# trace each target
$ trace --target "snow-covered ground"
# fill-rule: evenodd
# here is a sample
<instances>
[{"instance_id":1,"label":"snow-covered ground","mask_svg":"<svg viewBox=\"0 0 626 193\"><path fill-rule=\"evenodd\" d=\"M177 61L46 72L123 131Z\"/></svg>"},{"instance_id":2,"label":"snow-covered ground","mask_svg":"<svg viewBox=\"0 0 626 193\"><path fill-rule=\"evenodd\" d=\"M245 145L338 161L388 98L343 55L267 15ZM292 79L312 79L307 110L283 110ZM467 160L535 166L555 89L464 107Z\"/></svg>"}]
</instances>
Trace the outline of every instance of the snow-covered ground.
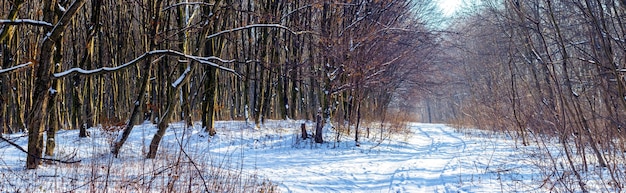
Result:
<instances>
[{"instance_id":1,"label":"snow-covered ground","mask_svg":"<svg viewBox=\"0 0 626 193\"><path fill-rule=\"evenodd\" d=\"M318 145L308 143L293 147L292 139L281 140L279 135L265 135L271 143L244 147L244 168L248 171L254 171L278 183L285 192L489 192L501 190L498 172L506 175L511 178L522 178L527 171L506 172L520 166L519 162L500 158L500 156L516 155L506 141L481 138L468 139L445 125L415 124L411 126L412 133L407 136L398 136L393 139L381 141L371 140L361 143L361 147L355 147L354 142L348 141L336 144L331 143ZM522 181L511 181L506 184L508 190L513 186L522 185ZM219 148L214 150L214 152L221 152ZM227 138L224 142L233 141ZM498 155L495 160L493 155Z\"/></svg>"},{"instance_id":2,"label":"snow-covered ground","mask_svg":"<svg viewBox=\"0 0 626 193\"><path fill-rule=\"evenodd\" d=\"M268 180L284 192L549 192L556 182L546 176L538 147L515 147L515 142L504 135L490 132L467 129L460 130L439 124L410 124L409 133L398 135L383 135L382 140L374 130L370 139L362 137L360 146L356 147L352 137L343 136L340 142L335 142L336 132L327 129L323 145L299 139L300 123L306 123L310 132L314 123L301 121L269 121L259 130L243 122L228 121L217 123L218 136L210 137L198 127L185 128L182 123L172 124L161 144L159 158L152 160L143 159L155 129L154 125L147 124L136 126L118 158L113 158L109 152L111 143L119 132L105 132L98 128L90 128L91 138L78 139L78 131L59 131L57 138L57 159L83 160L79 163L70 165L49 163L34 171L25 171L24 166L25 154L4 142L0 142L0 192L24 192L34 191L45 192L123 190L130 192L140 192L147 186L154 192L165 189L174 176L188 176L189 186L199 186L186 190L198 191L216 176L215 168L231 171L238 175L261 180L249 183L264 183ZM26 148L26 138L24 134L14 134L6 137ZM247 186L248 181L237 179L225 183L234 183L238 186ZM186 185L174 185L173 189L182 191ZM223 192L245 191L249 189L241 188ZM184 172L175 168L187 168Z\"/></svg>"}]
</instances>

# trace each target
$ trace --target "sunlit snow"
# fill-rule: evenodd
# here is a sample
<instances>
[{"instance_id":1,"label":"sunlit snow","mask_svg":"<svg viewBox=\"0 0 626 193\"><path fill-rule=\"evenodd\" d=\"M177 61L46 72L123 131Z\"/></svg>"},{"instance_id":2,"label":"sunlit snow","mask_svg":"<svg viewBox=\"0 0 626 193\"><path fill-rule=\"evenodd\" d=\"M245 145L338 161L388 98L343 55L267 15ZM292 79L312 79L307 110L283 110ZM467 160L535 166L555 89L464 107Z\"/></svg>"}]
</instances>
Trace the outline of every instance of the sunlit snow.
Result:
<instances>
[{"instance_id":1,"label":"sunlit snow","mask_svg":"<svg viewBox=\"0 0 626 193\"><path fill-rule=\"evenodd\" d=\"M547 164L541 162L542 153L534 146L516 148L514 141L505 135L469 129L460 130L439 124L411 124L408 133L381 136L376 128L372 128L370 138L361 137L360 147L356 147L353 137L343 136L339 142L335 142L336 132L328 128L323 145L300 139L300 124L305 123L310 135L315 123L304 121L270 121L257 130L243 121L216 122L217 136L209 137L199 125L186 129L183 123L172 124L164 137L156 160L144 160L152 136L156 131L155 126L147 122L136 126L118 158L113 158L110 154L111 143L121 131L104 131L99 127L90 129L91 137L80 139L77 131L58 131L56 157L60 159L83 160L77 164L70 165L46 163L37 170L24 170L25 154L4 142L0 143L0 190L7 191L47 190L55 192L91 190L90 181L111 180L106 182L107 188L112 191L121 189L128 190L128 182L155 183L149 187L158 187L159 183L166 183L169 177L162 172L168 168L158 163L172 161L181 152L179 147L183 147L193 163L206 166L210 165L269 180L283 192L548 192L555 182L542 177L541 168ZM25 148L27 144L25 134L19 133L4 136ZM590 179L588 185L593 187L594 180Z\"/></svg>"}]
</instances>

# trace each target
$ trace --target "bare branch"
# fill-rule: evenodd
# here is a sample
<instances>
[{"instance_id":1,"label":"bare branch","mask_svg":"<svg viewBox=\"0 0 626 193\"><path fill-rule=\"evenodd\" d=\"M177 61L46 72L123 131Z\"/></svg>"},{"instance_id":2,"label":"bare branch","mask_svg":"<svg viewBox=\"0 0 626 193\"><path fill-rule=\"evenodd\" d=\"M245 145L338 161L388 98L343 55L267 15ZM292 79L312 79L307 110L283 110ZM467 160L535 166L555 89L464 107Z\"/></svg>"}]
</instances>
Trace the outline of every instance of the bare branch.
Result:
<instances>
[{"instance_id":1,"label":"bare branch","mask_svg":"<svg viewBox=\"0 0 626 193\"><path fill-rule=\"evenodd\" d=\"M8 73L22 68L27 67L32 64L33 64L32 62L29 62L15 66L5 69L0 69L0 74Z\"/></svg>"},{"instance_id":2,"label":"bare branch","mask_svg":"<svg viewBox=\"0 0 626 193\"><path fill-rule=\"evenodd\" d=\"M207 36L207 40L227 33L230 33L242 30L253 28L278 28L283 29L295 35L298 35L306 33L314 33L316 32L308 31L300 31L296 32L285 26L278 24L254 24L246 26L231 29L218 32Z\"/></svg>"},{"instance_id":3,"label":"bare branch","mask_svg":"<svg viewBox=\"0 0 626 193\"><path fill-rule=\"evenodd\" d=\"M303 6L292 11L286 14L281 17L281 21L288 17L292 14L306 8L313 7L309 4L304 6Z\"/></svg>"},{"instance_id":4,"label":"bare branch","mask_svg":"<svg viewBox=\"0 0 626 193\"><path fill-rule=\"evenodd\" d=\"M185 70L173 84L172 82L172 87L176 88L180 85L182 81L186 79L186 78L191 71L191 66L189 65L188 64Z\"/></svg>"},{"instance_id":5,"label":"bare branch","mask_svg":"<svg viewBox=\"0 0 626 193\"><path fill-rule=\"evenodd\" d=\"M54 27L54 25L50 23L43 21L34 20L30 19L17 19L13 20L0 20L0 25L30 25L37 26L50 27Z\"/></svg>"},{"instance_id":6,"label":"bare branch","mask_svg":"<svg viewBox=\"0 0 626 193\"><path fill-rule=\"evenodd\" d=\"M53 44L54 40L58 39L63 32L67 27L67 25L69 22L73 17L78 10L85 4L85 0L76 0L70 7L53 27L44 38L44 48L47 47L45 44Z\"/></svg>"},{"instance_id":7,"label":"bare branch","mask_svg":"<svg viewBox=\"0 0 626 193\"><path fill-rule=\"evenodd\" d=\"M74 68L61 72L53 74L55 78L60 78L74 74L89 75L93 75L121 70L131 66L141 61L150 56L157 55L167 55L183 57L197 62L203 64L215 67L219 69L233 74L239 77L242 76L232 69L219 65L211 61L217 61L225 63L229 63L236 62L233 60L225 60L218 57L203 57L195 56L184 54L180 52L172 50L155 50L153 51L147 52L129 62L116 67L104 67L96 69L91 70L87 70L79 68Z\"/></svg>"},{"instance_id":8,"label":"bare branch","mask_svg":"<svg viewBox=\"0 0 626 193\"><path fill-rule=\"evenodd\" d=\"M165 11L179 6L190 5L197 5L210 6L214 6L214 4L202 2L180 2L166 7L161 10L161 11Z\"/></svg>"}]
</instances>

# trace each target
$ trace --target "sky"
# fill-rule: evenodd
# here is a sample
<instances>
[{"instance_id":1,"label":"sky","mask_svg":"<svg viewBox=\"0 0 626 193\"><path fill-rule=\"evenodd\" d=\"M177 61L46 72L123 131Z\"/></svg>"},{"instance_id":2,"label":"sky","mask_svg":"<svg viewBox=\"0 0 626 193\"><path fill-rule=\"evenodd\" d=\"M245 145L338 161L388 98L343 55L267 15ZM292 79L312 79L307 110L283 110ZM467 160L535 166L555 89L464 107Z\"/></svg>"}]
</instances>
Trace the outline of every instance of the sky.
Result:
<instances>
[{"instance_id":1,"label":"sky","mask_svg":"<svg viewBox=\"0 0 626 193\"><path fill-rule=\"evenodd\" d=\"M462 4L462 1L464 0L438 0L439 6L443 11L445 15L449 16L453 14Z\"/></svg>"}]
</instances>

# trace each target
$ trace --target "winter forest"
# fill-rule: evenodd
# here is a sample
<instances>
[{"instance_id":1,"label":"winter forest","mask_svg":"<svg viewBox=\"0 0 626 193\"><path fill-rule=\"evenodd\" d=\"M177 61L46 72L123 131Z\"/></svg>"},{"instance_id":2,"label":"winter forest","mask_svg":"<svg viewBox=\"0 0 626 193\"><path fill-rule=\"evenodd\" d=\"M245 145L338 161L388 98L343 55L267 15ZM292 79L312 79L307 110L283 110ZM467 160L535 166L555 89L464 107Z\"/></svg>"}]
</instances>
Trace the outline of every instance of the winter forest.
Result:
<instances>
[{"instance_id":1,"label":"winter forest","mask_svg":"<svg viewBox=\"0 0 626 193\"><path fill-rule=\"evenodd\" d=\"M623 192L626 181L626 130L626 2L615 0L469 0L452 15L444 15L436 0L0 0L0 174L0 192L404 192ZM285 177L298 172L322 177L319 182L304 183ZM438 179L426 178L428 171L438 171ZM305 168L289 160L308 160ZM438 159L448 160L439 168Z\"/></svg>"}]
</instances>

